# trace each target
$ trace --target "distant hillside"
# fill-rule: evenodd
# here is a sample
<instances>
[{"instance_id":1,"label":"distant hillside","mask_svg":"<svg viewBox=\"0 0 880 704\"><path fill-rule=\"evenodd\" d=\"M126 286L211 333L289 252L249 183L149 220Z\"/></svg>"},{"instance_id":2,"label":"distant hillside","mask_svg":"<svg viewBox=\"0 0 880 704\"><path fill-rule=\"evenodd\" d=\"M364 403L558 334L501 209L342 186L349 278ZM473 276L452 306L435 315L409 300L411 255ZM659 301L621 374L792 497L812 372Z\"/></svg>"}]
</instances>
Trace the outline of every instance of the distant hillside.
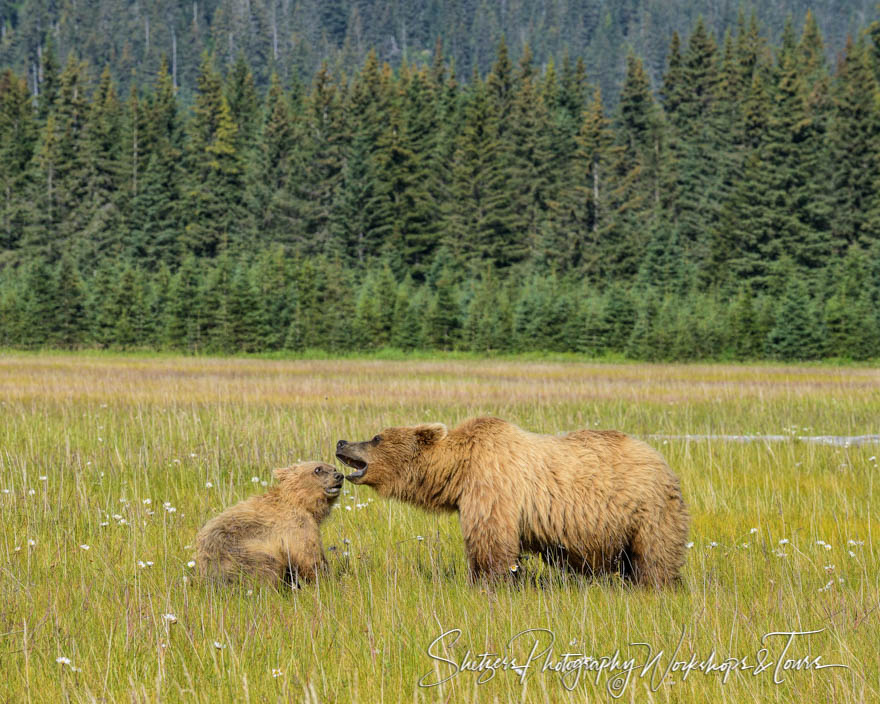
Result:
<instances>
[{"instance_id":1,"label":"distant hillside","mask_svg":"<svg viewBox=\"0 0 880 704\"><path fill-rule=\"evenodd\" d=\"M568 55L584 57L589 75L613 101L624 72L625 55L630 48L642 58L656 87L673 31L686 33L700 14L718 38L737 23L738 12L754 13L776 42L790 14L798 31L808 7L815 15L832 58L843 46L848 35L867 25L875 12L876 0L781 0L771 3L743 3L732 0L499 0L157 0L150 2L123 0L1 0L0 5L0 64L27 73L33 91L41 52L50 38L62 60L72 50L89 62L94 79L108 63L122 88L156 74L163 54L168 56L175 79L186 97L193 90L203 50L215 49L221 69L243 53L259 85L266 85L273 70L287 83L294 71L307 82L323 59L334 68L349 73L361 65L370 48L376 48L379 60L393 63L430 60L439 40L460 77L469 78L475 66L481 73L489 69L498 39L504 34L515 58L528 42L538 65Z\"/></svg>"}]
</instances>

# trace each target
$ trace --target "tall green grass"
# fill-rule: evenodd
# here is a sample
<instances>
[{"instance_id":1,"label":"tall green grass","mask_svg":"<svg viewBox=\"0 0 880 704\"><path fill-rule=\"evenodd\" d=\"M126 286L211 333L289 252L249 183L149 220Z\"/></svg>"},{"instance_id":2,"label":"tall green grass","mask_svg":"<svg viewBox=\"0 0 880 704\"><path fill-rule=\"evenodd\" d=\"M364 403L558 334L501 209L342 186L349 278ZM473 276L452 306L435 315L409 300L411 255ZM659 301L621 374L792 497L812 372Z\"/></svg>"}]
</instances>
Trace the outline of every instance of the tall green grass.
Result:
<instances>
[{"instance_id":1,"label":"tall green grass","mask_svg":"<svg viewBox=\"0 0 880 704\"><path fill-rule=\"evenodd\" d=\"M458 643L446 638L433 652L451 660L490 651L527 659L526 637L506 643L525 628L550 629L556 637L555 651L645 658L644 642L665 653L652 673L633 672L620 700L669 702L810 701L869 702L880 700L880 591L876 539L879 503L876 485L880 447L829 447L798 442L740 444L654 440L680 478L693 518L683 590L658 592L631 589L613 580L585 581L528 559L519 585L469 586L457 519L380 499L369 489L349 485L323 530L332 575L314 586L287 593L244 584L226 588L200 584L191 566L195 533L208 518L271 481L271 468L307 458L330 460L336 439L369 437L386 425L436 420L448 423L490 412L542 433L589 427L617 428L636 435L702 433L862 434L878 432L880 375L872 369L629 365L464 360L290 361L14 355L0 359L0 663L0 701L364 701L607 701L609 678L583 673L572 691L553 673L499 671L483 685L468 671L435 688L418 687L422 676L446 677L452 666L428 656L429 643L449 629L462 629ZM719 673L661 674L680 640L679 658L755 657L766 632L822 630L793 643L788 657L818 656L848 668L788 672L775 684L772 671L732 673L725 685ZM770 638L768 659L777 658L782 640Z\"/></svg>"}]
</instances>

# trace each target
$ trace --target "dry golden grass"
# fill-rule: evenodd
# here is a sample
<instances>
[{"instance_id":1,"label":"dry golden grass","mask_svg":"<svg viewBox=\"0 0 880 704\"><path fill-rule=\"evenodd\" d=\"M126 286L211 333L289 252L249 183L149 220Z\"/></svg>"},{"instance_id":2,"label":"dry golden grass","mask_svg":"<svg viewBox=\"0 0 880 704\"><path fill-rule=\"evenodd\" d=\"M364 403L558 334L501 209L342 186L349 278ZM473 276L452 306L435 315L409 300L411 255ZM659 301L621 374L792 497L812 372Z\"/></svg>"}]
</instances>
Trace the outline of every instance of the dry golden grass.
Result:
<instances>
[{"instance_id":1,"label":"dry golden grass","mask_svg":"<svg viewBox=\"0 0 880 704\"><path fill-rule=\"evenodd\" d=\"M673 702L796 701L880 701L880 580L875 542L880 504L874 492L880 446L829 447L795 441L745 444L654 439L680 477L694 517L683 591L658 593L628 589L611 581L591 583L549 570L529 559L524 584L485 589L468 585L457 519L378 499L369 489L350 487L324 528L333 577L293 594L243 586L224 589L199 584L188 565L197 528L224 507L263 488L251 479L270 480L271 469L301 458L330 460L336 438L367 438L386 425L438 420L451 424L477 414L495 414L542 433L589 427L616 428L636 435L701 433L811 435L880 433L880 371L866 368L548 363L500 361L287 361L17 354L0 357L0 492L4 531L0 548L0 657L4 673L0 701L595 701L610 700L609 677L584 672L570 692L556 674L532 666L523 682L513 671L499 671L484 685L473 672L462 672L439 687L419 688L423 674L451 674L451 665L428 657L428 644L447 629L462 628L461 641L435 651L452 660L488 651L528 658L525 640L506 642L525 628L547 628L556 635L555 655L572 652L646 659L642 641L666 652L650 674L633 671L620 700ZM794 642L788 657L814 656L849 668L788 672L775 684L772 670L735 672L724 685L720 672L661 675L684 631L679 657L755 657L765 632L821 630ZM780 653L771 640L769 660Z\"/></svg>"}]
</instances>

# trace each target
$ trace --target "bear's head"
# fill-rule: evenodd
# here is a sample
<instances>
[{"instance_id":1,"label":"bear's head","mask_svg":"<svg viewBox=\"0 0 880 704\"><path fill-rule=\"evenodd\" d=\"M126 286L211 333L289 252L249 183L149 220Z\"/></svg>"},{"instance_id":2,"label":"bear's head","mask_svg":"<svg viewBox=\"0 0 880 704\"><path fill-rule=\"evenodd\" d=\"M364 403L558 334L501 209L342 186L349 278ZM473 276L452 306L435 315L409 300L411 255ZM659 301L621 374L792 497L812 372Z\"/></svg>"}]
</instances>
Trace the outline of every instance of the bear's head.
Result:
<instances>
[{"instance_id":1,"label":"bear's head","mask_svg":"<svg viewBox=\"0 0 880 704\"><path fill-rule=\"evenodd\" d=\"M274 470L274 476L279 482L279 488L287 501L312 512L323 513L339 496L344 477L336 468L325 463L312 461L302 463L289 467L281 468Z\"/></svg>"},{"instance_id":2,"label":"bear's head","mask_svg":"<svg viewBox=\"0 0 880 704\"><path fill-rule=\"evenodd\" d=\"M360 442L338 441L336 448L336 456L342 463L355 470L345 478L356 484L365 484L374 488L382 495L404 499L417 500L419 489L436 476L436 472L429 469L431 451L435 449L448 434L447 427L439 422L414 426L386 428L370 440Z\"/></svg>"}]
</instances>

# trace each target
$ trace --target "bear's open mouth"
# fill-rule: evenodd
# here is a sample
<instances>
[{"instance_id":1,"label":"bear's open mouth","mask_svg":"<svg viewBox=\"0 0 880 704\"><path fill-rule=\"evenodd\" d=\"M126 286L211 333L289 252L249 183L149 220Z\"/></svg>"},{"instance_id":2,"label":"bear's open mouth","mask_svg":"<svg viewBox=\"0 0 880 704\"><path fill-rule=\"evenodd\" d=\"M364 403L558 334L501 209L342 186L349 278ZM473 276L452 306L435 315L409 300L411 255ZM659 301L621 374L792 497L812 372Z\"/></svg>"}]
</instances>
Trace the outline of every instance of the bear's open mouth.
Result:
<instances>
[{"instance_id":1,"label":"bear's open mouth","mask_svg":"<svg viewBox=\"0 0 880 704\"><path fill-rule=\"evenodd\" d=\"M367 463L362 460L348 456L340 452L335 455L342 463L356 470L356 471L346 476L347 480L357 479L361 477L365 474L367 467Z\"/></svg>"},{"instance_id":2,"label":"bear's open mouth","mask_svg":"<svg viewBox=\"0 0 880 704\"><path fill-rule=\"evenodd\" d=\"M325 488L325 493L330 496L338 496L341 490L341 485L334 486Z\"/></svg>"}]
</instances>

